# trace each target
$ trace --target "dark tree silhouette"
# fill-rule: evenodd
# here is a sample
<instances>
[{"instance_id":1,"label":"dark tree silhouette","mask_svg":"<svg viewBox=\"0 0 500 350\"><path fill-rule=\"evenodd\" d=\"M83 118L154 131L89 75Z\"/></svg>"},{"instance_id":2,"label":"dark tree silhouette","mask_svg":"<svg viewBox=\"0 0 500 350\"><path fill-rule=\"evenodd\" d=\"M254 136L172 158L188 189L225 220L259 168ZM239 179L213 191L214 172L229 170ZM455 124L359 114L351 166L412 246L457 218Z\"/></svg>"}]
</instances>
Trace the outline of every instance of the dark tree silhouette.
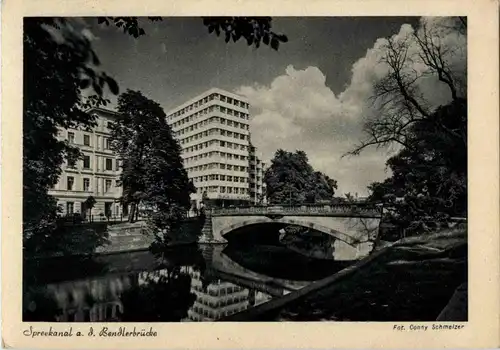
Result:
<instances>
[{"instance_id":1,"label":"dark tree silhouette","mask_svg":"<svg viewBox=\"0 0 500 350\"><path fill-rule=\"evenodd\" d=\"M393 223L410 234L427 232L446 222L452 216L466 216L467 188L467 128L466 65L451 64L454 56L467 47L449 47L443 38L448 35L462 37L465 44L467 24L464 17L452 18L443 25L437 24L432 27L423 22L419 29L405 37L387 39L380 63L388 67L388 73L374 85L373 112L367 119L364 125L366 138L349 153L355 155L370 146L380 147L396 143L400 151L386 162L392 172L392 176L383 182L374 183L368 187L371 192L370 200L384 203L387 215L384 219ZM420 82L434 77L435 84L443 87L449 92L449 102L436 108L427 100L422 92ZM414 68L416 64L421 65L418 71Z\"/></svg>"},{"instance_id":2,"label":"dark tree silhouette","mask_svg":"<svg viewBox=\"0 0 500 350\"><path fill-rule=\"evenodd\" d=\"M128 90L118 97L118 110L119 114L115 122L111 124L111 147L123 162L123 169L120 175L120 181L123 187L123 203L131 203L129 221L133 222L134 214L141 202L152 210L150 218L156 227L163 229L163 224L183 217L190 206L189 194L194 191L194 187L187 177L187 173L183 167L180 146L173 136L170 127L166 122L166 115L159 104L147 98L137 91Z\"/></svg>"},{"instance_id":3,"label":"dark tree silhouette","mask_svg":"<svg viewBox=\"0 0 500 350\"><path fill-rule=\"evenodd\" d=\"M275 157L271 160L271 165L266 171L264 177L267 187L267 196L270 203L281 204L314 203L320 200L331 200L337 187L337 182L319 171L315 171L309 163L306 153L302 151L288 152L281 149L275 152Z\"/></svg>"},{"instance_id":4,"label":"dark tree silhouette","mask_svg":"<svg viewBox=\"0 0 500 350\"><path fill-rule=\"evenodd\" d=\"M371 193L369 200L383 203L386 209L386 220L405 230L407 234L422 233L435 229L437 223L445 224L453 216L466 216L467 210L467 148L460 139L443 133L440 127L433 127L425 122L413 124L412 130L419 142L413 143L413 148L404 148L397 154L389 159L386 163L392 172L392 176L384 181L374 183L369 186ZM432 115L436 122L450 129L460 129L466 132L467 120L467 105L465 100L457 100L448 105L440 107Z\"/></svg>"}]
</instances>

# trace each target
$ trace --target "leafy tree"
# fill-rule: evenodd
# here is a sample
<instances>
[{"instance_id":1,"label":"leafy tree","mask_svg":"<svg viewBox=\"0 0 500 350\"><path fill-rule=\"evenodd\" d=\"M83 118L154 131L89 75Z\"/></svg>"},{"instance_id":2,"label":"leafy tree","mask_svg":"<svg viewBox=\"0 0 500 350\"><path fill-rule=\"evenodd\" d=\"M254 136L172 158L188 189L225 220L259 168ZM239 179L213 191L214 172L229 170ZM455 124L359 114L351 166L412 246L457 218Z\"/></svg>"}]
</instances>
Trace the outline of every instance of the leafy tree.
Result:
<instances>
[{"instance_id":1,"label":"leafy tree","mask_svg":"<svg viewBox=\"0 0 500 350\"><path fill-rule=\"evenodd\" d=\"M345 193L345 201L349 203L351 203L355 202L356 199L354 195L353 195L349 192L347 193Z\"/></svg>"},{"instance_id":2,"label":"leafy tree","mask_svg":"<svg viewBox=\"0 0 500 350\"><path fill-rule=\"evenodd\" d=\"M57 139L59 128L88 128L94 125L93 118L84 111L92 105L99 105L107 102L102 96L103 89L108 86L112 92L117 93L118 89L115 81L104 73L97 72L93 67L100 65L88 39L73 30L66 20L59 18L25 18L23 39L24 57L23 91L24 95L23 134L23 234L24 240L35 239L41 244L56 227L55 220L57 213L56 201L46 193L55 185L61 172L61 166L66 158L68 162L73 162L79 157L79 151L63 140ZM84 88L89 88L90 96L84 101L81 96Z\"/></svg>"},{"instance_id":3,"label":"leafy tree","mask_svg":"<svg viewBox=\"0 0 500 350\"><path fill-rule=\"evenodd\" d=\"M466 67L453 64L454 56L466 47L447 47L445 37L453 34L465 44L466 22L464 18L450 18L449 25L437 24L430 26L423 21L420 29L403 38L387 38L381 62L387 69L387 74L374 85L373 113L366 121L364 126L366 138L349 153L358 154L367 147L399 144L399 151L387 161L387 165L392 171L392 176L384 181L371 184L369 188L371 194L369 200L384 203L388 220L411 235L435 229L436 224L446 223L450 216L466 215L467 189L467 130ZM448 89L450 102L436 108L425 97L421 89L421 81L431 82Z\"/></svg>"},{"instance_id":4,"label":"leafy tree","mask_svg":"<svg viewBox=\"0 0 500 350\"><path fill-rule=\"evenodd\" d=\"M91 218L92 208L95 206L96 202L95 198L93 196L89 196L84 202L84 204L85 208L89 210L89 215ZM81 213L84 215L87 213Z\"/></svg>"},{"instance_id":5,"label":"leafy tree","mask_svg":"<svg viewBox=\"0 0 500 350\"><path fill-rule=\"evenodd\" d=\"M431 127L424 122L414 124L412 129L419 141L411 148L404 148L397 154L387 161L387 165L392 171L392 176L384 181L374 183L369 186L371 193L369 200L384 203L388 215L387 219L392 223L403 229L409 234L426 232L435 228L436 223L446 223L449 218L455 216L465 216L467 211L467 148L459 139L444 135L438 127ZM467 105L465 100L457 100L448 105L439 107L433 115L442 124L449 128L461 128L466 129L467 117Z\"/></svg>"},{"instance_id":6,"label":"leafy tree","mask_svg":"<svg viewBox=\"0 0 500 350\"><path fill-rule=\"evenodd\" d=\"M118 110L119 114L116 120L111 126L111 147L116 152L123 163L120 182L123 187L123 203L132 205L129 215L129 221L133 222L136 211L141 203L152 210L150 221L157 228L164 228L183 216L190 206L189 194L195 190L192 184L188 179L187 173L183 167L181 156L181 149L177 141L173 138L171 130L166 121L166 115L159 104L147 98L137 91L128 90L118 97Z\"/></svg>"},{"instance_id":7,"label":"leafy tree","mask_svg":"<svg viewBox=\"0 0 500 350\"><path fill-rule=\"evenodd\" d=\"M314 203L319 200L329 200L333 198L334 192L337 187L337 182L326 175L314 170L308 162L307 154L303 151L289 152L280 149L275 154L270 167L265 171L264 180L266 184L268 200L272 203L286 203L290 204L305 203Z\"/></svg>"}]
</instances>

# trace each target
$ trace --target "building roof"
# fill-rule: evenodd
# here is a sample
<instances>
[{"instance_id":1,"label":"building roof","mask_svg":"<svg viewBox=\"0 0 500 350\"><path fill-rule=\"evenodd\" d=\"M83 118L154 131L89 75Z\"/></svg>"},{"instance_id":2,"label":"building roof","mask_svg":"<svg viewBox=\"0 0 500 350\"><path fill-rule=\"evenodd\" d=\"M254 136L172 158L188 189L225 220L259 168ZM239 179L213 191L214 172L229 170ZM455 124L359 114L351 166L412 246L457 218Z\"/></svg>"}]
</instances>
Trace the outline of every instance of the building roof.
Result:
<instances>
[{"instance_id":1,"label":"building roof","mask_svg":"<svg viewBox=\"0 0 500 350\"><path fill-rule=\"evenodd\" d=\"M100 107L92 107L88 109L85 111L89 113L93 111L97 111L109 114L115 115L119 115L119 113L111 109L104 108Z\"/></svg>"},{"instance_id":2,"label":"building roof","mask_svg":"<svg viewBox=\"0 0 500 350\"><path fill-rule=\"evenodd\" d=\"M222 95L230 97L244 102L247 103L249 102L246 98L242 96L222 89L214 87L196 96L177 106L171 109L166 112L167 116L179 110L192 104L193 103L198 101L214 93L222 94Z\"/></svg>"}]
</instances>

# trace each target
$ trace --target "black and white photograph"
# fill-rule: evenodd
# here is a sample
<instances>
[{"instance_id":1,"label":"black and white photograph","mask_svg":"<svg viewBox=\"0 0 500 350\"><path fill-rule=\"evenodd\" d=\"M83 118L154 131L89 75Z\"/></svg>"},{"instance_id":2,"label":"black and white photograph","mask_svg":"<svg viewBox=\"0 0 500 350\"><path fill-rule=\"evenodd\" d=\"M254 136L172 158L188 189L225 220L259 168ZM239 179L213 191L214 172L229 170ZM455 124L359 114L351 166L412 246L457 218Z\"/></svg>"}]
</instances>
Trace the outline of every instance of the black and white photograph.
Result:
<instances>
[{"instance_id":1,"label":"black and white photograph","mask_svg":"<svg viewBox=\"0 0 500 350\"><path fill-rule=\"evenodd\" d=\"M22 232L22 321L27 322L362 322L433 322L444 329L454 327L440 321L468 322L468 161L467 16L427 17L64 17L23 17Z\"/></svg>"}]
</instances>

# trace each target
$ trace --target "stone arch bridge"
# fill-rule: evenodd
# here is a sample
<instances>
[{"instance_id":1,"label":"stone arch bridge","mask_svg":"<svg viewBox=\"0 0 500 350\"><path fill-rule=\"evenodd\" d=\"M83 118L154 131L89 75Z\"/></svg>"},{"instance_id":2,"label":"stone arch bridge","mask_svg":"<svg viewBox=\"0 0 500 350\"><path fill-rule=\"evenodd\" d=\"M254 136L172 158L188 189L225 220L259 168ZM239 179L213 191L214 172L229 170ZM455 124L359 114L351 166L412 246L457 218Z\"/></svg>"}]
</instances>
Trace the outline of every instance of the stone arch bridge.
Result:
<instances>
[{"instance_id":1,"label":"stone arch bridge","mask_svg":"<svg viewBox=\"0 0 500 350\"><path fill-rule=\"evenodd\" d=\"M372 250L374 242L378 235L380 221L382 213L381 208L360 204L341 204L337 205L270 206L211 209L208 213L207 218L203 231L203 241L208 242L227 243L227 235L244 234L244 228L253 227L259 227L256 225L272 225L276 227L284 227L290 225L295 225L319 231L332 237L340 244L346 245L352 248L356 256L350 258L358 258L366 255Z\"/></svg>"}]
</instances>

